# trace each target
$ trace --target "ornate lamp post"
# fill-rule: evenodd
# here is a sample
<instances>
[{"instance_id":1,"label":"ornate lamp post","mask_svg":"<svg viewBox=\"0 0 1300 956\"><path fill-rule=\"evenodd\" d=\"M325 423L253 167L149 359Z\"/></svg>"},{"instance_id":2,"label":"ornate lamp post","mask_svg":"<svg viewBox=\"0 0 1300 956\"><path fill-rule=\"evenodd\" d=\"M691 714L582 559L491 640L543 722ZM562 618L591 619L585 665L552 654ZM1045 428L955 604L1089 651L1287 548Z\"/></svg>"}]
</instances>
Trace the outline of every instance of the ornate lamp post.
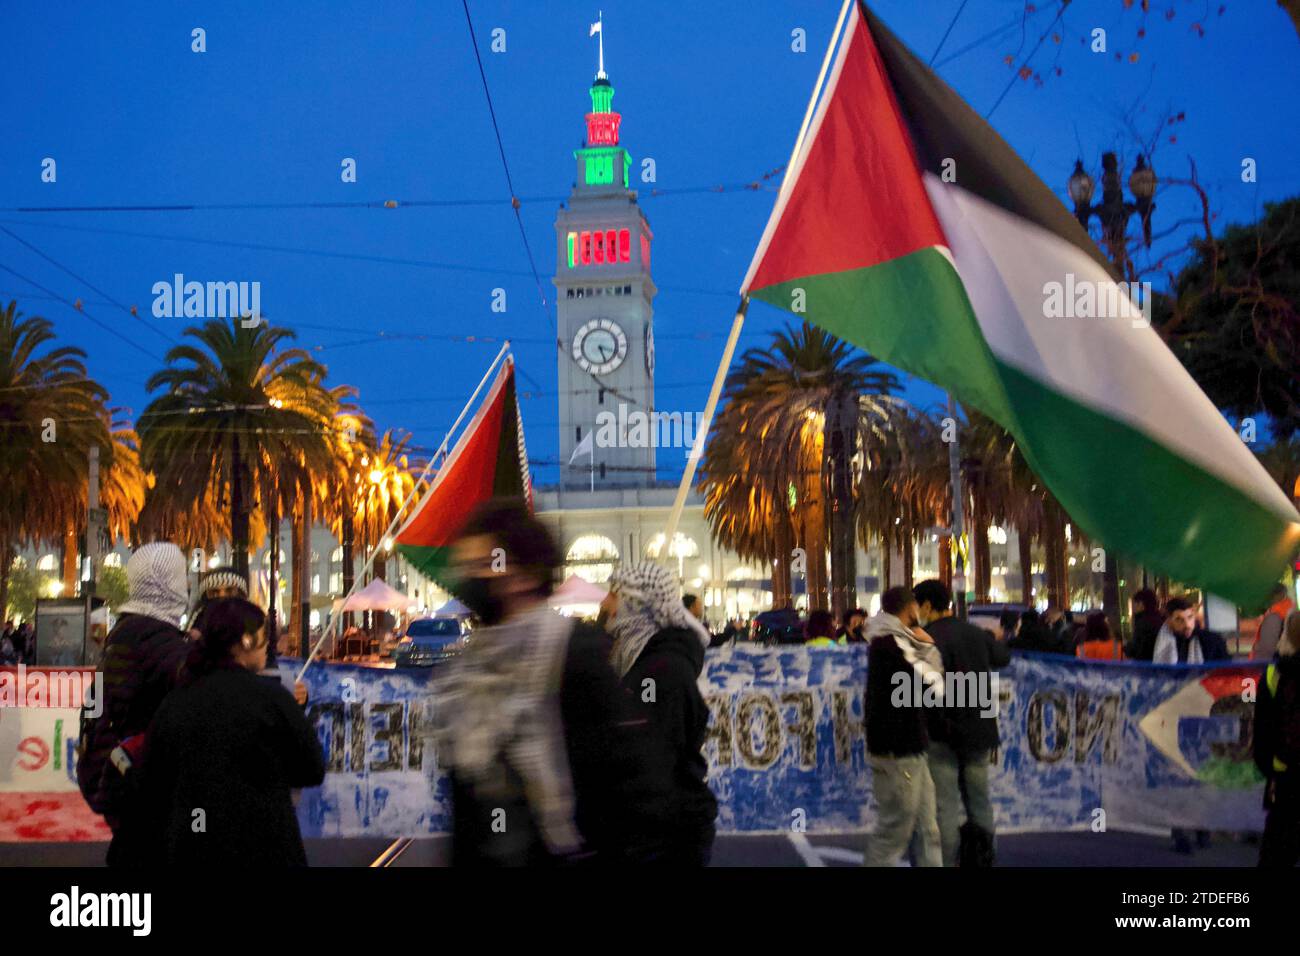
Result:
<instances>
[{"instance_id":1,"label":"ornate lamp post","mask_svg":"<svg viewBox=\"0 0 1300 956\"><path fill-rule=\"evenodd\" d=\"M1151 242L1151 217L1155 207L1153 199L1158 177L1142 155L1138 156L1128 183L1134 202L1124 200L1117 157L1112 151L1102 155L1102 201L1098 204L1091 204L1095 184L1078 159L1068 182L1068 192L1074 204L1076 217L1086 231L1091 217L1096 216L1102 224L1102 237L1109 256L1123 281L1136 281L1136 275L1127 252L1127 226L1129 218L1135 214L1141 216L1144 244L1149 249ZM1118 561L1107 554L1103 575L1103 607L1115 633L1120 633L1120 611Z\"/></svg>"},{"instance_id":2,"label":"ornate lamp post","mask_svg":"<svg viewBox=\"0 0 1300 956\"><path fill-rule=\"evenodd\" d=\"M1103 239L1110 257L1125 280L1132 280L1132 267L1127 252L1126 236L1128 219L1136 213L1141 216L1145 246L1149 248L1151 243L1151 216L1155 208L1153 200L1157 179L1153 169L1146 165L1145 157L1139 155L1128 183L1134 202L1126 202L1123 196L1117 157L1112 151L1103 154L1102 201L1095 205L1090 202L1095 190L1094 180L1083 168L1081 160L1076 161L1076 166L1068 182L1068 192L1074 204L1076 217L1086 230L1092 216L1096 216L1102 224Z\"/></svg>"}]
</instances>

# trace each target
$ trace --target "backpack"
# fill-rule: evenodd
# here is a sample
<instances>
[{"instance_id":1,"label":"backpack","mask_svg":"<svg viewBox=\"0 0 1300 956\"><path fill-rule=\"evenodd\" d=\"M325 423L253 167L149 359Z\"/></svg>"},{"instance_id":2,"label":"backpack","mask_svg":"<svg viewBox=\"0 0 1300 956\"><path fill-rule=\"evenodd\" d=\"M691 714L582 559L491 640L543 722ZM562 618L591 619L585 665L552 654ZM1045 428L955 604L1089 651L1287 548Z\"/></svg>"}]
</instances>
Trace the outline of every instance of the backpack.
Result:
<instances>
[{"instance_id":1,"label":"backpack","mask_svg":"<svg viewBox=\"0 0 1300 956\"><path fill-rule=\"evenodd\" d=\"M138 757L142 749L144 734L136 735L124 740L106 713L93 717L83 704L80 714L79 738L76 748L77 759L76 774L79 789L91 809L111 822L125 818L141 793L141 776Z\"/></svg>"}]
</instances>

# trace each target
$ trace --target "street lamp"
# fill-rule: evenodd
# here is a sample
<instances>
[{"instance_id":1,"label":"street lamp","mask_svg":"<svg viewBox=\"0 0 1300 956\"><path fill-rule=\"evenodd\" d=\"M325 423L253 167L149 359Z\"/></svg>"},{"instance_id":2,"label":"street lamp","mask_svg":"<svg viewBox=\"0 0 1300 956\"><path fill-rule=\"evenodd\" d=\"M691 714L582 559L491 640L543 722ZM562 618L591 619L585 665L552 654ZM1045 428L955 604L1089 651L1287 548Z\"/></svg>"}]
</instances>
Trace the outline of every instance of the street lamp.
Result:
<instances>
[{"instance_id":1,"label":"street lamp","mask_svg":"<svg viewBox=\"0 0 1300 956\"><path fill-rule=\"evenodd\" d=\"M1145 246L1149 248L1151 243L1151 216L1155 208L1153 198L1157 183L1156 175L1143 156L1139 155L1128 183L1135 202L1124 201L1117 157L1113 152L1103 153L1102 202L1094 205L1091 201L1096 185L1078 159L1066 187L1075 208L1075 216L1086 229L1092 216L1096 216L1102 222L1104 243L1122 278L1128 278L1129 265L1126 247L1126 231L1128 219L1135 213L1141 216Z\"/></svg>"},{"instance_id":2,"label":"street lamp","mask_svg":"<svg viewBox=\"0 0 1300 956\"><path fill-rule=\"evenodd\" d=\"M1135 201L1131 203L1124 201L1117 158L1112 151L1102 155L1102 202L1095 205L1090 202L1096 185L1083 168L1081 160L1077 160L1067 188L1075 207L1076 218L1086 230L1092 216L1096 215L1102 224L1103 240L1121 279L1135 280L1127 251L1126 234L1128 219L1135 213L1141 216L1144 244L1148 249L1151 244L1151 217L1155 207L1153 199L1157 183L1157 176L1140 153L1127 183ZM1103 607L1115 633L1119 633L1120 620L1118 563L1114 555L1106 555L1103 573Z\"/></svg>"}]
</instances>

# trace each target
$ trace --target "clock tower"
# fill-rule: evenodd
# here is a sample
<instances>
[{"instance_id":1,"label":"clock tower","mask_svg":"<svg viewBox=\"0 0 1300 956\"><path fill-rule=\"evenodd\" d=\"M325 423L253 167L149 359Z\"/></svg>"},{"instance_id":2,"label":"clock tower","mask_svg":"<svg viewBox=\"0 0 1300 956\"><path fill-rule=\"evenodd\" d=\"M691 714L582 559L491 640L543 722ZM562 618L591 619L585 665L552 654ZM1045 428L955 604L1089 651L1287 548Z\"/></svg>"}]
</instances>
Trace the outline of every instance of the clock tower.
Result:
<instances>
[{"instance_id":1,"label":"clock tower","mask_svg":"<svg viewBox=\"0 0 1300 956\"><path fill-rule=\"evenodd\" d=\"M614 89L603 67L603 29L593 26L601 35L600 68L590 89L591 111L586 114L586 145L575 151L576 177L569 200L562 205L556 219L557 249L556 285L559 345L558 368L561 485L567 488L629 488L646 486L654 481L655 455L651 427L632 427L642 415L648 417L654 405L654 353L652 300L657 292L649 272L652 234L629 181L631 158L619 141L621 115L611 109Z\"/></svg>"}]
</instances>

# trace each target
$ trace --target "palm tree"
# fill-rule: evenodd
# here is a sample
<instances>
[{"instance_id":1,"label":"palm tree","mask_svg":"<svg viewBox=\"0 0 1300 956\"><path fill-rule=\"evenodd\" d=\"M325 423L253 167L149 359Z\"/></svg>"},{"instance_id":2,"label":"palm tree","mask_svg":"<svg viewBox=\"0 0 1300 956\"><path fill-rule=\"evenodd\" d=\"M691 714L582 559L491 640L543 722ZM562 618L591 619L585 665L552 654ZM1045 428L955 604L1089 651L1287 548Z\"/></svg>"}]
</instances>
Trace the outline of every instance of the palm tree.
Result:
<instances>
[{"instance_id":1,"label":"palm tree","mask_svg":"<svg viewBox=\"0 0 1300 956\"><path fill-rule=\"evenodd\" d=\"M787 594L790 555L797 544L805 553L810 607L825 607L827 546L832 553L830 589L834 611L841 616L853 604L856 583L854 531L857 509L853 471L865 447L878 438L898 402L891 394L900 386L897 377L870 356L806 322L798 329L790 328L774 333L769 347L748 349L728 377L723 405L700 467L706 514L716 540L745 557L762 559L772 567L774 604Z\"/></svg>"},{"instance_id":2,"label":"palm tree","mask_svg":"<svg viewBox=\"0 0 1300 956\"><path fill-rule=\"evenodd\" d=\"M384 433L377 447L362 455L361 464L363 475L355 502L355 518L365 540L375 552L373 578L386 580L386 562L387 550L382 536L414 492L414 478L408 460L407 450L411 435L404 433L399 435L390 430Z\"/></svg>"},{"instance_id":3,"label":"palm tree","mask_svg":"<svg viewBox=\"0 0 1300 956\"><path fill-rule=\"evenodd\" d=\"M249 572L250 518L258 503L259 491L274 486L268 472L282 469L300 483L307 474L324 473L330 467L331 445L328 435L335 409L331 393L322 386L326 370L302 349L277 347L294 336L290 330L261 323L249 329L239 318L231 322L212 320L183 332L198 343L177 345L167 353L168 366L153 375L145 385L150 392L162 390L139 418L142 464L155 474L154 493L164 499L163 511L192 514L206 501L226 504L233 565L243 574Z\"/></svg>"},{"instance_id":4,"label":"palm tree","mask_svg":"<svg viewBox=\"0 0 1300 956\"><path fill-rule=\"evenodd\" d=\"M0 609L7 605L9 577L18 546L40 540L52 540L62 535L83 508L90 447L95 446L111 461L114 446L108 430L107 391L88 376L83 349L67 346L47 348L54 339L53 324L41 317L24 318L12 300L0 313Z\"/></svg>"},{"instance_id":5,"label":"palm tree","mask_svg":"<svg viewBox=\"0 0 1300 956\"><path fill-rule=\"evenodd\" d=\"M861 505L858 515L857 531L864 548L878 540L882 550L882 591L891 579L893 553L897 551L903 560L903 584L912 586L914 540L929 527L950 524L949 510L947 445L943 441L942 423L911 407L895 408L875 454L866 461L858 482Z\"/></svg>"}]
</instances>

